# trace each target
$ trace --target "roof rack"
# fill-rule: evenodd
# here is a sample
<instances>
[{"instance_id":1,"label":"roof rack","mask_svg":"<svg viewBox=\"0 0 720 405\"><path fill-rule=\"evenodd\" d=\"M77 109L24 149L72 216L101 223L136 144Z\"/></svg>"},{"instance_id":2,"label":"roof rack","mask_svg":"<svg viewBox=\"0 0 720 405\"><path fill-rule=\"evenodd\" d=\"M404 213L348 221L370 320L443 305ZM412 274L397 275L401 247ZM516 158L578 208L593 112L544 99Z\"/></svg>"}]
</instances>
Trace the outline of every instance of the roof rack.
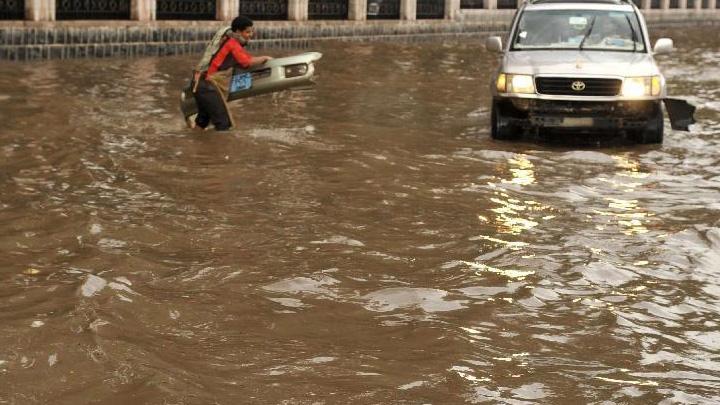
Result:
<instances>
[{"instance_id":1,"label":"roof rack","mask_svg":"<svg viewBox=\"0 0 720 405\"><path fill-rule=\"evenodd\" d=\"M632 0L528 0L528 3L533 4L539 4L560 3L589 3L612 4L633 4Z\"/></svg>"}]
</instances>

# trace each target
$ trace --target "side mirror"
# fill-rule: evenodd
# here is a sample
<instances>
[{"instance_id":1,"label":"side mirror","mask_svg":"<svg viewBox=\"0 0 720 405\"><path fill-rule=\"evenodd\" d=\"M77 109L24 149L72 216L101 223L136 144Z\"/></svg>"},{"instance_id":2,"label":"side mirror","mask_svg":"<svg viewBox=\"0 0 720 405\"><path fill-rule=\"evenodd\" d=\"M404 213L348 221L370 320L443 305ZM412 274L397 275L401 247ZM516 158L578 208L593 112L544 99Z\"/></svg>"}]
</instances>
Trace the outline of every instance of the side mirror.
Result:
<instances>
[{"instance_id":1,"label":"side mirror","mask_svg":"<svg viewBox=\"0 0 720 405\"><path fill-rule=\"evenodd\" d=\"M667 54L672 52L674 48L674 44L672 39L668 38L659 38L656 42L653 49L654 54Z\"/></svg>"},{"instance_id":2,"label":"side mirror","mask_svg":"<svg viewBox=\"0 0 720 405\"><path fill-rule=\"evenodd\" d=\"M499 53L502 52L502 41L500 37L496 36L491 36L486 39L485 45L487 50L491 52Z\"/></svg>"}]
</instances>

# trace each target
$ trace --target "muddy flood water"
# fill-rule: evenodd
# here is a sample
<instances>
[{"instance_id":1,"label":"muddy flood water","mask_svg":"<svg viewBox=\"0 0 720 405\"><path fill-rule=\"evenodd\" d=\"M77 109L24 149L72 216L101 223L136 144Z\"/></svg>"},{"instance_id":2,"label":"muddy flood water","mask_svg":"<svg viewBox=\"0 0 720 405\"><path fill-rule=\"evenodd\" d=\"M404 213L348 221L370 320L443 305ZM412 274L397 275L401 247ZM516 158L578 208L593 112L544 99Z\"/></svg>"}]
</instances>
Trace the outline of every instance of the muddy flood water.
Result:
<instances>
[{"instance_id":1,"label":"muddy flood water","mask_svg":"<svg viewBox=\"0 0 720 405\"><path fill-rule=\"evenodd\" d=\"M483 38L415 43L321 43L316 86L308 90L264 96L233 106L239 127L226 134L186 130L178 109L178 94L198 56L0 64L0 404L335 404L718 403L720 392L720 41L707 30L653 31L652 37L673 36L678 51L658 58L674 96L691 98L699 107L692 133L671 131L668 120L663 146L639 146L616 141L573 145L535 139L501 143L490 139L487 79L496 58L482 49ZM277 57L301 50L268 51Z\"/></svg>"}]
</instances>

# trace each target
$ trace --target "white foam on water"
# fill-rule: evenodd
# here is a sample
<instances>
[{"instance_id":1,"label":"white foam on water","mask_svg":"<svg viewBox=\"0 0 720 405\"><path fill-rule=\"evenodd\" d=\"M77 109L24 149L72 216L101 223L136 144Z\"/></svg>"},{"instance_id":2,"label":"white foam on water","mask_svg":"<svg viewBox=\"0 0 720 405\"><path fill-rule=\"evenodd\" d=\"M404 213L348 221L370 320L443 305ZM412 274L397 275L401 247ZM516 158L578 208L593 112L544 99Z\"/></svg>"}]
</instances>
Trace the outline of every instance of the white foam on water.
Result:
<instances>
[{"instance_id":1,"label":"white foam on water","mask_svg":"<svg viewBox=\"0 0 720 405\"><path fill-rule=\"evenodd\" d=\"M262 287L265 290L276 292L297 294L304 293L316 294L331 297L335 297L336 293L325 287L341 283L337 279L324 275L322 275L315 278L305 277L297 277L276 282ZM289 301L281 301L280 303L284 305L290 303Z\"/></svg>"},{"instance_id":2,"label":"white foam on water","mask_svg":"<svg viewBox=\"0 0 720 405\"><path fill-rule=\"evenodd\" d=\"M301 300L293 298L268 298L269 300L277 303L283 306L291 308L301 308L306 306Z\"/></svg>"},{"instance_id":3,"label":"white foam on water","mask_svg":"<svg viewBox=\"0 0 720 405\"><path fill-rule=\"evenodd\" d=\"M344 236L336 235L329 238L322 240L309 242L312 244L341 244L350 246L361 247L365 244L357 240L351 239Z\"/></svg>"},{"instance_id":4,"label":"white foam on water","mask_svg":"<svg viewBox=\"0 0 720 405\"><path fill-rule=\"evenodd\" d=\"M511 391L514 397L529 400L535 400L544 398L547 396L547 392L544 390L545 386L541 383L533 383L524 385Z\"/></svg>"},{"instance_id":5,"label":"white foam on water","mask_svg":"<svg viewBox=\"0 0 720 405\"><path fill-rule=\"evenodd\" d=\"M604 153L591 151L573 151L562 154L558 158L559 160L574 161L579 161L588 164L594 163L597 164L615 164L616 162L613 156Z\"/></svg>"},{"instance_id":6,"label":"white foam on water","mask_svg":"<svg viewBox=\"0 0 720 405\"><path fill-rule=\"evenodd\" d=\"M91 234L96 235L102 232L103 230L102 226L99 224L93 224L90 226L90 230L89 230Z\"/></svg>"},{"instance_id":7,"label":"white foam on water","mask_svg":"<svg viewBox=\"0 0 720 405\"><path fill-rule=\"evenodd\" d=\"M93 274L89 274L80 289L81 294L85 297L90 297L96 294L105 288L108 284L106 280Z\"/></svg>"},{"instance_id":8,"label":"white foam on water","mask_svg":"<svg viewBox=\"0 0 720 405\"><path fill-rule=\"evenodd\" d=\"M138 294L131 289L125 284L115 282L111 282L106 285L112 289L118 291L123 291L128 293L137 295Z\"/></svg>"},{"instance_id":9,"label":"white foam on water","mask_svg":"<svg viewBox=\"0 0 720 405\"><path fill-rule=\"evenodd\" d=\"M318 364L331 362L336 360L336 358L335 357L327 356L317 356L319 357L315 357L308 360L311 363Z\"/></svg>"},{"instance_id":10,"label":"white foam on water","mask_svg":"<svg viewBox=\"0 0 720 405\"><path fill-rule=\"evenodd\" d=\"M114 279L119 282L123 283L129 286L133 285L132 284L132 282L125 277L123 276L119 276L121 277L115 277Z\"/></svg>"},{"instance_id":11,"label":"white foam on water","mask_svg":"<svg viewBox=\"0 0 720 405\"><path fill-rule=\"evenodd\" d=\"M598 285L602 285L619 286L635 280L639 277L636 273L622 269L609 263L597 261L589 264L575 267L575 270L581 272L586 280Z\"/></svg>"},{"instance_id":12,"label":"white foam on water","mask_svg":"<svg viewBox=\"0 0 720 405\"><path fill-rule=\"evenodd\" d=\"M368 302L364 306L366 309L374 312L388 312L400 309L418 309L430 313L451 311L466 308L467 300L445 300L449 292L437 289L425 288L393 287L384 289L367 294L362 298Z\"/></svg>"},{"instance_id":13,"label":"white foam on water","mask_svg":"<svg viewBox=\"0 0 720 405\"><path fill-rule=\"evenodd\" d=\"M418 380L418 381L411 382L400 386L397 388L400 390L407 390L415 388L420 387L426 384L427 382L422 380Z\"/></svg>"}]
</instances>

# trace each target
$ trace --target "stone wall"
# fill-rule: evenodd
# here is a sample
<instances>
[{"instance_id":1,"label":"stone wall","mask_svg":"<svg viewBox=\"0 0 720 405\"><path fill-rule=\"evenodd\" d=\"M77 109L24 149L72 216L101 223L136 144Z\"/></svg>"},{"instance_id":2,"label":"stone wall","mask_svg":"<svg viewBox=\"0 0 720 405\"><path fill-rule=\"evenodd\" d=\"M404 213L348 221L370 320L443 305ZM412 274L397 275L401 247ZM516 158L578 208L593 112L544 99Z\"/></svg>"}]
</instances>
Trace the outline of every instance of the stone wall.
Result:
<instances>
[{"instance_id":1,"label":"stone wall","mask_svg":"<svg viewBox=\"0 0 720 405\"><path fill-rule=\"evenodd\" d=\"M100 57L157 56L201 53L218 28L222 26L223 22L161 22L143 23L130 21L99 25L76 22L59 22L12 24L0 26L0 60L21 61L25 60ZM491 21L459 22L443 21L425 21L421 22L399 21L358 22L344 21L320 22L256 22L256 36L249 49L299 47L307 47L317 41L335 39L358 41L381 40L418 40L426 38L467 36L491 32L501 32L508 29L509 19Z\"/></svg>"}]
</instances>

